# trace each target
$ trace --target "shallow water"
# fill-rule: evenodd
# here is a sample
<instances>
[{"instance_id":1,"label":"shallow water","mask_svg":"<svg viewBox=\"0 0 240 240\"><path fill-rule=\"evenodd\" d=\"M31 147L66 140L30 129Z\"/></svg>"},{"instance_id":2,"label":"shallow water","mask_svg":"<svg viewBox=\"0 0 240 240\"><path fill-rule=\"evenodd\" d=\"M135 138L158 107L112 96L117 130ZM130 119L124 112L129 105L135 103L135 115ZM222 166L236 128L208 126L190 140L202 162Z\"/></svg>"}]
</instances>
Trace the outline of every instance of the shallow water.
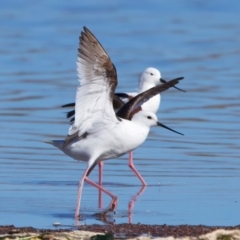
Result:
<instances>
[{"instance_id":1,"label":"shallow water","mask_svg":"<svg viewBox=\"0 0 240 240\"><path fill-rule=\"evenodd\" d=\"M71 5L65 1L21 1L1 2L0 15L1 36L0 41L0 100L1 104L0 121L1 125L0 156L0 225L30 226L42 228L50 228L55 220L69 226L74 223L73 217L75 208L78 181L86 167L84 163L74 161L43 141L51 139L62 138L66 135L69 126L60 105L74 101L77 82L75 66L76 54L79 33L85 25L93 32L105 48L117 68L119 81L118 91L136 90L139 73L151 65L161 70L162 77L168 79L182 76L186 78L178 85L188 93L183 93L174 89L162 94L162 102L158 115L161 122L185 134L184 137L163 129L153 128L146 142L134 152L135 165L148 184L144 192L135 199L132 216L132 223L163 224L184 224L235 225L239 224L240 208L240 189L239 112L240 85L239 76L240 32L239 3L226 1L194 1L182 0L177 3L172 1L164 2L153 0L146 3L123 1L112 3L101 1L72 1ZM124 223L129 221L128 205L131 200L141 189L141 184L127 166L127 156L107 162L104 166L103 186L119 197L119 203L116 213L109 217L108 222ZM102 223L92 215L98 211L98 191L85 183L81 207L84 219L81 223ZM104 195L104 208L109 204L110 199ZM91 175L92 180L97 181L97 169Z\"/></svg>"}]
</instances>

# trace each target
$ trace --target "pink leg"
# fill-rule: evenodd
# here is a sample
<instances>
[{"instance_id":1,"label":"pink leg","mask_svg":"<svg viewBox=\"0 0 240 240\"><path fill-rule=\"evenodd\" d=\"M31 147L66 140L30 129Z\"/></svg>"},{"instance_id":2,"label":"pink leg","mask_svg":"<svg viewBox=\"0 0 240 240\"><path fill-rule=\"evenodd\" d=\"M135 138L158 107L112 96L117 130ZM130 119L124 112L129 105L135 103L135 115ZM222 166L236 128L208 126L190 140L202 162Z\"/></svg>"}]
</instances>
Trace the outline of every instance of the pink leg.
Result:
<instances>
[{"instance_id":1,"label":"pink leg","mask_svg":"<svg viewBox=\"0 0 240 240\"><path fill-rule=\"evenodd\" d=\"M108 208L109 209L112 211L114 211L116 208L118 203L118 199L117 196L114 195L110 192L106 190L106 189L92 181L87 177L85 179L86 183L87 182L91 185L97 188L101 191L105 193L111 197L112 199L112 200Z\"/></svg>"},{"instance_id":2,"label":"pink leg","mask_svg":"<svg viewBox=\"0 0 240 240\"><path fill-rule=\"evenodd\" d=\"M98 165L99 167L99 186L102 186L102 179L103 167L104 163L102 160L101 163L100 161ZM99 207L100 209L103 208L102 196L102 192L103 191L99 190Z\"/></svg>"},{"instance_id":3,"label":"pink leg","mask_svg":"<svg viewBox=\"0 0 240 240\"><path fill-rule=\"evenodd\" d=\"M102 161L100 161L98 165L99 167L99 184L101 187L102 183L102 177L104 162Z\"/></svg>"},{"instance_id":4,"label":"pink leg","mask_svg":"<svg viewBox=\"0 0 240 240\"><path fill-rule=\"evenodd\" d=\"M114 195L102 187L90 180L87 176L89 174L90 174L89 170L92 170L89 166L85 171L80 181L79 182L78 191L77 204L75 214L75 218L78 218L80 209L80 205L82 192L84 181L88 182L91 185L97 188L102 191L108 195L112 198L112 200L110 204L110 208L113 212L116 209L118 201L118 198Z\"/></svg>"},{"instance_id":5,"label":"pink leg","mask_svg":"<svg viewBox=\"0 0 240 240\"><path fill-rule=\"evenodd\" d=\"M141 182L143 186L147 186L146 182L145 181L135 167L133 163L133 159L132 155L133 157L133 152L131 152L133 151L129 152L129 158L128 165L136 175L138 177Z\"/></svg>"},{"instance_id":6,"label":"pink leg","mask_svg":"<svg viewBox=\"0 0 240 240\"><path fill-rule=\"evenodd\" d=\"M79 180L78 193L77 202L75 214L75 218L77 218L79 216L80 206L82 192L84 181L88 172L90 168L88 167L85 171L80 181Z\"/></svg>"}]
</instances>

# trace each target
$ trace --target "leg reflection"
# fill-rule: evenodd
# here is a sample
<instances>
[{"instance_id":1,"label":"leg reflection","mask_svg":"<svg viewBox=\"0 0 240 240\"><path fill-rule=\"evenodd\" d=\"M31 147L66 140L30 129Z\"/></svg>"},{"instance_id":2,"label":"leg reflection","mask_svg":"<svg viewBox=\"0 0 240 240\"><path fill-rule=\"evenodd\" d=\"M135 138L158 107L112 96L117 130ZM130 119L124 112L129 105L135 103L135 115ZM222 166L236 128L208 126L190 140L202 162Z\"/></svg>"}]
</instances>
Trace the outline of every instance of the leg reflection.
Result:
<instances>
[{"instance_id":1,"label":"leg reflection","mask_svg":"<svg viewBox=\"0 0 240 240\"><path fill-rule=\"evenodd\" d=\"M138 193L134 195L129 202L128 207L128 223L132 223L132 213L134 205L134 204L137 200L138 197L145 191L146 187L146 185L142 185L141 189L137 192Z\"/></svg>"},{"instance_id":2,"label":"leg reflection","mask_svg":"<svg viewBox=\"0 0 240 240\"><path fill-rule=\"evenodd\" d=\"M115 195L115 198L113 198L108 207L103 210L99 211L99 212L92 215L91 216L98 220L104 223L111 224L115 222L113 215L112 215L115 211L117 207L118 203L118 199ZM147 186L145 186L143 185L137 193L133 196L131 198L128 204L128 223L132 223L132 218L134 205L136 201L137 201L139 196L143 194ZM79 218L76 219L76 225L79 225L79 221L83 220L83 215L82 217L80 214ZM99 189L101 192L102 195L102 189ZM88 217L86 216L84 216L84 217Z\"/></svg>"}]
</instances>

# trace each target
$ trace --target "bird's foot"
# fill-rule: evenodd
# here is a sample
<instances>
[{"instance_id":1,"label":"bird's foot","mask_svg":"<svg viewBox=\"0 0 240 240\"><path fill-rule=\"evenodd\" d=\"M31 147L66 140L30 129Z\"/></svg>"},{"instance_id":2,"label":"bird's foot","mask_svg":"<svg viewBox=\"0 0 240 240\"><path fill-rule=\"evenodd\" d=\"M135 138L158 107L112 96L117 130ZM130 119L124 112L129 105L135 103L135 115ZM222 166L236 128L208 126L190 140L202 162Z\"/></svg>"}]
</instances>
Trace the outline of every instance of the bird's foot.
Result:
<instances>
[{"instance_id":1,"label":"bird's foot","mask_svg":"<svg viewBox=\"0 0 240 240\"><path fill-rule=\"evenodd\" d=\"M114 197L111 202L109 206L109 209L111 209L111 211L115 211L117 207L118 203L118 198L116 197Z\"/></svg>"},{"instance_id":2,"label":"bird's foot","mask_svg":"<svg viewBox=\"0 0 240 240\"><path fill-rule=\"evenodd\" d=\"M75 219L81 220L85 219L83 217L83 215L79 214L75 214Z\"/></svg>"},{"instance_id":3,"label":"bird's foot","mask_svg":"<svg viewBox=\"0 0 240 240\"><path fill-rule=\"evenodd\" d=\"M94 214L95 215L106 215L110 212L114 212L116 210L118 203L118 199L117 197L113 197L113 198L108 207L98 213Z\"/></svg>"}]
</instances>

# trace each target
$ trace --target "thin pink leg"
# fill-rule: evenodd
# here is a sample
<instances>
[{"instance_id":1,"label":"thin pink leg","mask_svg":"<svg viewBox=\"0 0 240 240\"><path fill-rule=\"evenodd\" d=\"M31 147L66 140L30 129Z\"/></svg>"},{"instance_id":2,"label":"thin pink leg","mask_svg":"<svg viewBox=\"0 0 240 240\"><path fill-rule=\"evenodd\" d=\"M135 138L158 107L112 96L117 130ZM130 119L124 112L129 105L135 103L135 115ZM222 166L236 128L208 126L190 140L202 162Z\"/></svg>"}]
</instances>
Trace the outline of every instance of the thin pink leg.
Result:
<instances>
[{"instance_id":1,"label":"thin pink leg","mask_svg":"<svg viewBox=\"0 0 240 240\"><path fill-rule=\"evenodd\" d=\"M104 163L102 160L101 163L100 161L98 165L99 167L99 186L102 186L102 179L103 167ZM100 189L99 191L99 202L98 200L99 204L99 208L102 209L103 207L102 195L102 191Z\"/></svg>"},{"instance_id":2,"label":"thin pink leg","mask_svg":"<svg viewBox=\"0 0 240 240\"><path fill-rule=\"evenodd\" d=\"M78 191L77 202L75 214L75 218L77 218L79 216L80 206L82 192L84 181L88 172L90 168L88 167L85 171L80 181L79 180Z\"/></svg>"},{"instance_id":3,"label":"thin pink leg","mask_svg":"<svg viewBox=\"0 0 240 240\"><path fill-rule=\"evenodd\" d=\"M135 167L133 161L133 152L131 152L133 151L129 152L128 166L129 166L139 179L141 182L143 186L147 186L146 182L145 181Z\"/></svg>"},{"instance_id":4,"label":"thin pink leg","mask_svg":"<svg viewBox=\"0 0 240 240\"><path fill-rule=\"evenodd\" d=\"M108 195L112 198L112 200L110 204L110 208L113 212L116 209L118 201L118 198L114 195L102 187L90 180L87 176L87 174L91 173L89 171L90 168L92 170L89 166L85 171L80 181L79 182L78 191L77 204L75 214L75 218L78 218L80 209L80 204L81 200L82 192L84 181L88 182L91 185L97 188L102 191Z\"/></svg>"},{"instance_id":5,"label":"thin pink leg","mask_svg":"<svg viewBox=\"0 0 240 240\"><path fill-rule=\"evenodd\" d=\"M132 223L132 210L134 206L134 204L137 200L137 196L138 198L145 190L146 186L144 184L138 192L138 193L133 196L128 205L128 215L129 213L128 218L128 223Z\"/></svg>"},{"instance_id":6,"label":"thin pink leg","mask_svg":"<svg viewBox=\"0 0 240 240\"><path fill-rule=\"evenodd\" d=\"M104 162L102 161L100 161L98 165L99 167L99 184L101 187L102 183L102 177Z\"/></svg>"},{"instance_id":7,"label":"thin pink leg","mask_svg":"<svg viewBox=\"0 0 240 240\"><path fill-rule=\"evenodd\" d=\"M106 190L106 189L92 181L87 177L85 177L85 181L91 185L97 188L101 191L105 193L112 198L112 200L110 204L108 209L111 209L109 210L114 211L116 208L118 203L118 199L117 196L114 195L110 192Z\"/></svg>"}]
</instances>

